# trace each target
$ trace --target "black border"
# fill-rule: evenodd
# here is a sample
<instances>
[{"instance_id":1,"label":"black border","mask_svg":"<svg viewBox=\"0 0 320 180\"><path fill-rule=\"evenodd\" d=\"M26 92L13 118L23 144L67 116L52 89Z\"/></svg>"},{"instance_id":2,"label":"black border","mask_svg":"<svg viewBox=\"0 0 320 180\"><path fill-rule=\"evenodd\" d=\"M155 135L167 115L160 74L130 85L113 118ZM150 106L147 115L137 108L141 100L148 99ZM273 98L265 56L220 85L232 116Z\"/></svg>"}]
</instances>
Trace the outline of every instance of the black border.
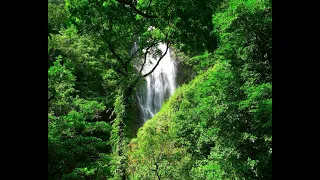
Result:
<instances>
[{"instance_id":1,"label":"black border","mask_svg":"<svg viewBox=\"0 0 320 180\"><path fill-rule=\"evenodd\" d=\"M1 32L2 36L1 47L2 56L1 60L1 76L3 81L1 83L1 93L3 98L1 119L2 141L1 145L3 161L2 176L5 177L9 176L15 179L47 179L47 135L48 131L47 124L47 62L47 45L48 41L47 26L47 1L10 1L1 3Z\"/></svg>"},{"instance_id":2,"label":"black border","mask_svg":"<svg viewBox=\"0 0 320 180\"><path fill-rule=\"evenodd\" d=\"M299 86L301 85L295 75L302 73L299 69L299 57L298 52L303 50L299 49L302 45L300 41L302 34L293 31L298 29L298 19L292 19L289 17L298 17L292 15L298 12L292 12L296 10L292 8L293 2L283 1L273 1L273 40L273 105L273 156L273 172L272 179L290 180L293 179L301 179L300 176L307 178L302 171L304 164L298 161L301 154L298 149L303 144L299 144L299 136L303 136L303 128L294 126L298 122L295 122L298 116L298 111L299 101L301 94L297 94ZM303 125L303 119L300 119L300 125ZM302 6L298 10L302 13ZM294 66L298 64L298 68Z\"/></svg>"}]
</instances>

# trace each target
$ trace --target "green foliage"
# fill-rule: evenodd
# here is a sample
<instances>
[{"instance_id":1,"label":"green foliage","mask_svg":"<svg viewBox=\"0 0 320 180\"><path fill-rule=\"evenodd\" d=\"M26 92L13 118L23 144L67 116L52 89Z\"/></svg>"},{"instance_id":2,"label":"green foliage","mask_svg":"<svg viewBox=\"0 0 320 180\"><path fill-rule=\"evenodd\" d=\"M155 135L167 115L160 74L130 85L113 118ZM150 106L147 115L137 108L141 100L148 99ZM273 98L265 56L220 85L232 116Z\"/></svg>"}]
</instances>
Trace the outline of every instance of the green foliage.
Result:
<instances>
[{"instance_id":1,"label":"green foliage","mask_svg":"<svg viewBox=\"0 0 320 180\"><path fill-rule=\"evenodd\" d=\"M191 59L190 57L187 61L183 62L189 66L193 67L193 71L197 73L197 74L201 74L207 70L208 68L212 67L215 63L215 59L213 58L211 53L209 54L207 50L205 53L197 56L193 56Z\"/></svg>"},{"instance_id":2,"label":"green foliage","mask_svg":"<svg viewBox=\"0 0 320 180\"><path fill-rule=\"evenodd\" d=\"M244 92L247 96L241 101L242 98L234 97L233 93L242 94L234 90L239 89L240 84L232 82L237 80L231 65L226 61L215 64L215 66L193 80L187 85L180 87L155 117L147 122L139 132L136 140L134 139L131 143L135 148L131 150L131 168L134 175L131 179L147 179L155 175L146 167L151 167L157 152L157 148L162 147L166 150L158 151L163 153L167 150L172 152L175 148L185 150L178 157L171 154L162 155L163 159L158 159L159 164L164 163L170 160L174 162L186 161L186 164L181 163L173 164L175 170L166 169L166 172L163 178L171 178L170 173L179 172L172 177L180 179L188 179L184 175L188 174L191 179L236 179L244 177L252 179L258 178L262 178L269 174L266 170L270 167L271 134L270 130L271 126L271 95L271 84L262 85L257 88L253 87ZM156 129L167 129L167 131L161 131ZM258 107L252 106L259 103ZM172 142L172 147L167 144ZM252 176L248 176L251 172Z\"/></svg>"},{"instance_id":3,"label":"green foliage","mask_svg":"<svg viewBox=\"0 0 320 180\"><path fill-rule=\"evenodd\" d=\"M64 28L66 24L65 25L66 19L66 13L64 9L63 2L64 1L51 1L53 2L48 1L48 36L51 40L52 36L50 35L55 34L60 34L59 30L60 28Z\"/></svg>"},{"instance_id":4,"label":"green foliage","mask_svg":"<svg viewBox=\"0 0 320 180\"><path fill-rule=\"evenodd\" d=\"M53 96L49 102L48 131L48 144L49 148L48 157L49 179L66 179L90 177L99 178L111 173L109 167L99 167L102 161L106 163L111 160L106 161L106 156L110 149L108 142L110 135L111 127L108 123L99 120L99 114L106 108L103 104L96 101L83 99L76 96L74 86L75 78L70 71L65 66L61 65L61 58L60 55L58 59L48 71L48 88L53 90L55 94L53 95L49 92L48 94ZM102 170L104 174L100 174Z\"/></svg>"},{"instance_id":5,"label":"green foliage","mask_svg":"<svg viewBox=\"0 0 320 180\"><path fill-rule=\"evenodd\" d=\"M176 162L182 162L187 159L187 164L174 164L176 170L168 169L161 179L271 179L272 149L272 80L271 67L272 63L271 34L271 1L255 1L251 0L245 1L232 0L228 3L222 5L213 18L214 31L219 35L219 47L212 53L208 52L184 61L200 74L189 83L178 88L173 95L154 118L148 121L139 131L137 138L130 141L133 148L129 151L131 179L150 179L155 178L154 172L148 169L154 161L158 147L169 147L164 149L172 150L176 148L185 150L180 156L168 155L157 161L159 164L167 162L174 158ZM173 177L169 176L180 169L185 169ZM156 131L166 126L167 131ZM167 145L167 141L174 143L172 147ZM182 177L188 173L188 178Z\"/></svg>"},{"instance_id":6,"label":"green foliage","mask_svg":"<svg viewBox=\"0 0 320 180\"><path fill-rule=\"evenodd\" d=\"M188 165L190 158L186 151L186 149L181 147L175 147L177 140L174 134L170 129L171 125L170 121L157 121L149 121L144 124L144 130L138 132L138 139L133 139L129 145L128 157L129 161L128 176L129 174L130 179L156 179L158 175L162 179L170 178L185 179L189 179L188 174L185 170ZM156 117L163 118L160 116L156 116Z\"/></svg>"},{"instance_id":7,"label":"green foliage","mask_svg":"<svg viewBox=\"0 0 320 180\"><path fill-rule=\"evenodd\" d=\"M58 56L57 61L54 62L54 66L51 67L48 71L48 95L49 105L48 110L49 112L53 112L57 115L67 114L66 113L71 110L70 103L73 99L72 96L75 91L74 86L75 82L75 78L70 71L60 64L61 60L61 56Z\"/></svg>"},{"instance_id":8,"label":"green foliage","mask_svg":"<svg viewBox=\"0 0 320 180\"><path fill-rule=\"evenodd\" d=\"M81 36L77 34L76 35L77 31L73 25L67 29L61 31L62 35L57 36L53 36L52 40L48 42L51 49L55 49L53 56L57 56L61 55L65 57L65 65L71 70L73 74L77 76L77 80L75 83L75 87L79 92L79 97L86 98L101 99L101 97L106 96L105 101L107 101L107 104L113 104L114 100L114 89L119 86L119 81L120 77L111 67L119 66L119 63L113 59L109 59L107 54L105 52L105 48L103 43L89 36Z\"/></svg>"},{"instance_id":9,"label":"green foliage","mask_svg":"<svg viewBox=\"0 0 320 180\"><path fill-rule=\"evenodd\" d=\"M50 0L48 4L48 78L48 179L55 179L218 179L271 179L272 149L272 30L271 0L208 0L202 1L156 0L124 1ZM137 115L133 94L141 76L134 66L138 58L144 55L143 49L160 42L169 42L182 63L196 76L192 81L178 88L174 94L154 117L145 123L134 139L133 130ZM134 58L130 52L133 41L138 43L138 49ZM157 48L155 54L161 54Z\"/></svg>"},{"instance_id":10,"label":"green foliage","mask_svg":"<svg viewBox=\"0 0 320 180\"><path fill-rule=\"evenodd\" d=\"M51 24L54 29L66 28L65 27L67 18L65 8L64 10L64 6L61 2L61 4L58 4L48 3L48 24Z\"/></svg>"},{"instance_id":11,"label":"green foliage","mask_svg":"<svg viewBox=\"0 0 320 180\"><path fill-rule=\"evenodd\" d=\"M206 50L213 51L217 46L217 38L215 34L210 32L213 30L213 26L211 22L212 16L212 12L219 7L222 0L204 0L200 1L186 0L183 1L179 0L154 0L150 1L146 0L147 1L138 1L138 7L141 9L156 15L165 19L170 19L172 23L175 27L179 29L175 34L173 38L176 43L179 47L178 49L186 53L191 56L203 53Z\"/></svg>"}]
</instances>

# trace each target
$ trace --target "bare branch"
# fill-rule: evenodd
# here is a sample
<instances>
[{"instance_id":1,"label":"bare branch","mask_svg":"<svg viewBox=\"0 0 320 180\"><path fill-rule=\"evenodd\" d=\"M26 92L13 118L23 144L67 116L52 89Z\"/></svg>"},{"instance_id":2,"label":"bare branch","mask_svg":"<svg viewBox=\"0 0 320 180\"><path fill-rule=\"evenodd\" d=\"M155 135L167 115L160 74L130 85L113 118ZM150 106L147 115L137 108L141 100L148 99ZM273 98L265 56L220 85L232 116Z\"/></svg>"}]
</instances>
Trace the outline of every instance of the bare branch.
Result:
<instances>
[{"instance_id":1,"label":"bare branch","mask_svg":"<svg viewBox=\"0 0 320 180\"><path fill-rule=\"evenodd\" d=\"M146 62L147 56L149 49L153 47L153 46L157 44L157 42L155 42L152 44L148 47L147 47L146 51L144 55L144 61L140 69L139 73L140 75L144 67Z\"/></svg>"},{"instance_id":2,"label":"bare branch","mask_svg":"<svg viewBox=\"0 0 320 180\"><path fill-rule=\"evenodd\" d=\"M155 163L156 167L156 170L155 170L158 180L160 180L160 177L158 172L159 168L158 163Z\"/></svg>"},{"instance_id":3,"label":"bare branch","mask_svg":"<svg viewBox=\"0 0 320 180\"><path fill-rule=\"evenodd\" d=\"M156 68L159 64L160 62L166 54L168 50L169 46L169 42L167 42L167 45L165 53L160 57L156 64L151 71L145 74L146 75L141 75L141 72L133 82L128 85L130 86L128 86L126 95L128 95L124 98L128 98L131 94L133 90L133 89L135 86L140 80L140 79L145 77L151 74Z\"/></svg>"},{"instance_id":4,"label":"bare branch","mask_svg":"<svg viewBox=\"0 0 320 180\"><path fill-rule=\"evenodd\" d=\"M167 53L169 47L169 43L167 43L166 51L165 52L159 59L156 64L151 71L142 76L143 77L145 77L152 73L156 68L159 64L160 62Z\"/></svg>"}]
</instances>

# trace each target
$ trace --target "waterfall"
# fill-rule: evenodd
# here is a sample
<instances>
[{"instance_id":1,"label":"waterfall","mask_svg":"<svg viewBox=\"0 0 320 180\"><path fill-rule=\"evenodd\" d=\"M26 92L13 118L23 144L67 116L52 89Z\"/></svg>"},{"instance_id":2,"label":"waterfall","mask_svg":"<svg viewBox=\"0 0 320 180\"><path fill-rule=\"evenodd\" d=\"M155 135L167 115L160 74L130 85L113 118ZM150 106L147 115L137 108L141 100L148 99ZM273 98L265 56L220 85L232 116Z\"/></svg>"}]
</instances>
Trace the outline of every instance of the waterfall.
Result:
<instances>
[{"instance_id":1,"label":"waterfall","mask_svg":"<svg viewBox=\"0 0 320 180\"><path fill-rule=\"evenodd\" d=\"M150 75L145 78L146 82L140 85L138 89L137 94L138 104L141 111L141 118L144 122L151 118L159 111L165 100L169 98L173 93L176 88L176 76L177 72L176 63L171 57L170 49L168 49L167 53L160 62L156 69ZM146 63L142 71L144 75L151 70L155 65L160 57L154 57L150 54L148 54ZM162 52L162 54L166 51L166 44L159 44L158 47Z\"/></svg>"}]
</instances>

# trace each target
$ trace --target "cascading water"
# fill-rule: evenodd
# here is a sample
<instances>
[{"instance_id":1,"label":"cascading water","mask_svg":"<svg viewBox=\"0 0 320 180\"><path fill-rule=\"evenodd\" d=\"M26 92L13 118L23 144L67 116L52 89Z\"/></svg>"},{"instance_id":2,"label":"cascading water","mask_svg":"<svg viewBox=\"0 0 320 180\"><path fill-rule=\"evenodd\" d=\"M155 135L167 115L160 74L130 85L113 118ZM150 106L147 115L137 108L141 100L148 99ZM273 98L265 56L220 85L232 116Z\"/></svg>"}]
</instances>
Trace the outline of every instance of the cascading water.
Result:
<instances>
[{"instance_id":1,"label":"cascading water","mask_svg":"<svg viewBox=\"0 0 320 180\"><path fill-rule=\"evenodd\" d=\"M173 93L176 88L176 76L177 72L176 63L171 57L170 49L168 49L167 53L160 62L155 70L150 75L145 78L146 82L140 86L137 92L137 96L139 107L141 111L141 118L144 122L151 118L159 111L165 100L169 98ZM148 54L146 63L142 71L144 75L151 70L156 64L159 58L159 57L155 58L150 54ZM164 53L166 49L166 44L159 44L158 48Z\"/></svg>"}]
</instances>

